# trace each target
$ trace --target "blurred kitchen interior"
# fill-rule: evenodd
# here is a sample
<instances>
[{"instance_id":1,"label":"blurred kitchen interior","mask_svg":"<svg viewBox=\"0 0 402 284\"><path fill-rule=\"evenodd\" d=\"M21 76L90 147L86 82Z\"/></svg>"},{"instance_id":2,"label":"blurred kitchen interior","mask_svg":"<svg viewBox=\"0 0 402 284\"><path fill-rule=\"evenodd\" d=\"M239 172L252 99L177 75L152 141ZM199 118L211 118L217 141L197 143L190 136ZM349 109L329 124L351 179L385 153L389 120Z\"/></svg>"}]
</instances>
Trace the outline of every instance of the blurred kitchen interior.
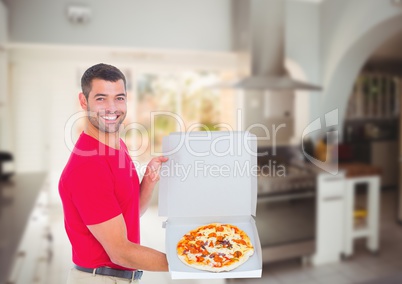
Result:
<instances>
[{"instance_id":1,"label":"blurred kitchen interior","mask_svg":"<svg viewBox=\"0 0 402 284\"><path fill-rule=\"evenodd\" d=\"M278 136L260 140L259 148L282 147L286 153L303 149L314 160L339 166L342 186L353 177L380 176L380 206L379 249L370 252L356 239L354 253L344 258L344 218L347 196L332 200L328 221L330 234L340 236L324 245L340 244L339 253L332 262L327 257L317 258L321 217L314 215L313 251L296 262L289 256L264 264L264 283L290 283L291 277L310 269L301 283L364 283L379 278L393 277L402 267L402 260L395 258L395 252L402 254L402 220L400 168L399 164L402 146L400 135L400 109L402 90L402 0L283 0L283 18L278 11L266 10L266 17L284 25L266 28L272 32L272 40L267 43L276 72L321 87L321 90L298 89L251 91L240 88L210 88L219 85L229 85L252 73L254 69L251 47L250 0L173 0L169 1L143 0L99 1L1 0L0 5L0 198L0 283L64 283L70 265L69 244L63 230L61 206L57 190L58 177L68 158L74 141L83 129L78 96L80 89L80 76L87 67L100 62L114 64L127 75L129 112L126 120L124 138L140 171L154 153L160 153L162 137L173 131L200 130L195 124L200 122L205 130L244 130L254 125L251 131L261 134L264 125ZM143 241L163 250L162 217L157 216L157 195L155 193L153 206L144 218ZM368 187L359 181L356 192L355 222L368 217ZM304 157L296 155L306 168L314 169L314 191L325 190L317 180L323 169ZM361 278L349 275L371 270L365 263L388 268ZM150 274L142 283L169 282L167 275ZM313 213L328 212L321 208L317 192ZM331 145L326 138L328 133L338 135ZM321 125L313 131L307 130L318 119ZM153 227L159 235L153 240L148 230ZM272 131L282 123L287 126Z\"/></svg>"}]
</instances>

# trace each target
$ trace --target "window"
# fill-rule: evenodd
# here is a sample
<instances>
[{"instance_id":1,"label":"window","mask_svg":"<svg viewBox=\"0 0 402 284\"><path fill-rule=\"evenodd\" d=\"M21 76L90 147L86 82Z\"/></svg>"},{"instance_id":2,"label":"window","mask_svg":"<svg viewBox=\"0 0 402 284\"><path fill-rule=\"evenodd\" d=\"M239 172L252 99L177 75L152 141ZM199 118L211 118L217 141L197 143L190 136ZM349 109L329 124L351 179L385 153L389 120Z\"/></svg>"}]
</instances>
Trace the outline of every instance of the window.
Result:
<instances>
[{"instance_id":1,"label":"window","mask_svg":"<svg viewBox=\"0 0 402 284\"><path fill-rule=\"evenodd\" d=\"M137 74L133 120L131 122L133 127L129 127L125 139L129 147L130 154L134 160L144 164L153 156L161 153L162 138L172 132L177 131L236 130L235 121L236 103L235 92L230 90L215 89L208 87L216 83L234 76L229 72L190 71L178 73L154 73L146 72Z\"/></svg>"}]
</instances>

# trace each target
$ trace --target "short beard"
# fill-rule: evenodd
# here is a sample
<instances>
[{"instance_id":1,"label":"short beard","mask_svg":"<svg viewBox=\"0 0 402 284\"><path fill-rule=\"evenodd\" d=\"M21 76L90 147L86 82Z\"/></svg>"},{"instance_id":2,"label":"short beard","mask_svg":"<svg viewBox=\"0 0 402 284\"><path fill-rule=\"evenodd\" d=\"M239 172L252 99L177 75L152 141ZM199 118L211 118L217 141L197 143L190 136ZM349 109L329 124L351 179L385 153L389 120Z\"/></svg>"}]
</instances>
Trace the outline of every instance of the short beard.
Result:
<instances>
[{"instance_id":1,"label":"short beard","mask_svg":"<svg viewBox=\"0 0 402 284\"><path fill-rule=\"evenodd\" d=\"M101 132L108 133L114 133L119 132L120 128L121 125L124 120L125 116L121 119L121 115L119 118L119 122L115 124L111 125L105 124L107 125L102 124L101 121L101 120L98 114L94 112L91 112L89 106L87 111L88 115L88 119L91 124L97 129Z\"/></svg>"}]
</instances>

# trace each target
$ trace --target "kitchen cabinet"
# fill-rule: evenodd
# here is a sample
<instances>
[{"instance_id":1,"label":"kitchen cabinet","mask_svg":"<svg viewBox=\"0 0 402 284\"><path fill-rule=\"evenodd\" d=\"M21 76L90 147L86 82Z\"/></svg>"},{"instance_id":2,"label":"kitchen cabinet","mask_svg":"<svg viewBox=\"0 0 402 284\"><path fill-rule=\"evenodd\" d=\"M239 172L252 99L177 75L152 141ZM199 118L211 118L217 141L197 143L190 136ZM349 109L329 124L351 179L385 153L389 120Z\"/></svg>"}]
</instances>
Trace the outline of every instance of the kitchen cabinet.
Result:
<instances>
[{"instance_id":1,"label":"kitchen cabinet","mask_svg":"<svg viewBox=\"0 0 402 284\"><path fill-rule=\"evenodd\" d=\"M389 141L376 141L371 143L371 165L381 168L381 187L385 187L396 186L398 183L398 141L394 140Z\"/></svg>"},{"instance_id":2,"label":"kitchen cabinet","mask_svg":"<svg viewBox=\"0 0 402 284\"><path fill-rule=\"evenodd\" d=\"M383 119L387 119L399 116L399 95L398 90L400 83L398 77L392 75L372 72L363 72L357 78L355 82L354 88L349 100L346 116L347 119L366 119L370 118Z\"/></svg>"},{"instance_id":3,"label":"kitchen cabinet","mask_svg":"<svg viewBox=\"0 0 402 284\"><path fill-rule=\"evenodd\" d=\"M344 209L344 198L345 178L343 172L339 172L337 175L333 175L322 172L317 176L317 211L316 234L316 252L312 259L313 265L318 265L340 261L340 259L343 247L343 239L344 217L343 213Z\"/></svg>"},{"instance_id":4,"label":"kitchen cabinet","mask_svg":"<svg viewBox=\"0 0 402 284\"><path fill-rule=\"evenodd\" d=\"M340 163L347 163L351 161L364 164L368 164L379 169L380 169L381 183L380 187L389 188L397 186L399 181L398 173L399 169L398 161L399 151L398 140L373 140L375 141L358 142L346 144L349 147L352 159L344 160L341 157L345 156L340 149Z\"/></svg>"},{"instance_id":5,"label":"kitchen cabinet","mask_svg":"<svg viewBox=\"0 0 402 284\"><path fill-rule=\"evenodd\" d=\"M372 165L381 169L381 187L393 187L398 185L398 162L399 144L398 140L399 130L399 119L371 119L351 120L345 121L344 148L340 148L339 153L339 159L341 163L354 161ZM347 151L344 149L349 149L349 156Z\"/></svg>"}]
</instances>

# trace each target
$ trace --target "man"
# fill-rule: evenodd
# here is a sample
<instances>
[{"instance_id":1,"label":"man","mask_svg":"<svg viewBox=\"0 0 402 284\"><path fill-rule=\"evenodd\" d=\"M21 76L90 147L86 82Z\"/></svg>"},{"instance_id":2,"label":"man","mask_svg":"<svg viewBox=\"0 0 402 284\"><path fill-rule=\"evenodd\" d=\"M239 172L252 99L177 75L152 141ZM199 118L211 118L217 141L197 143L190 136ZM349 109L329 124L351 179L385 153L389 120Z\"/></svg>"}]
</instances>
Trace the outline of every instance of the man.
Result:
<instances>
[{"instance_id":1,"label":"man","mask_svg":"<svg viewBox=\"0 0 402 284\"><path fill-rule=\"evenodd\" d=\"M66 231L72 246L74 267L69 274L68 284L79 283L129 283L140 278L141 270L160 271L168 271L166 255L153 249L140 245L140 230L139 218L146 210L151 198L154 187L158 180L161 164L168 159L164 157L153 158L147 166L144 177L140 183L126 146L120 138L119 129L126 115L127 107L126 81L122 72L115 67L104 64L98 64L89 68L83 75L81 81L82 91L79 95L80 106L87 112L85 129L79 138L59 181L59 191L63 205Z\"/></svg>"}]
</instances>

